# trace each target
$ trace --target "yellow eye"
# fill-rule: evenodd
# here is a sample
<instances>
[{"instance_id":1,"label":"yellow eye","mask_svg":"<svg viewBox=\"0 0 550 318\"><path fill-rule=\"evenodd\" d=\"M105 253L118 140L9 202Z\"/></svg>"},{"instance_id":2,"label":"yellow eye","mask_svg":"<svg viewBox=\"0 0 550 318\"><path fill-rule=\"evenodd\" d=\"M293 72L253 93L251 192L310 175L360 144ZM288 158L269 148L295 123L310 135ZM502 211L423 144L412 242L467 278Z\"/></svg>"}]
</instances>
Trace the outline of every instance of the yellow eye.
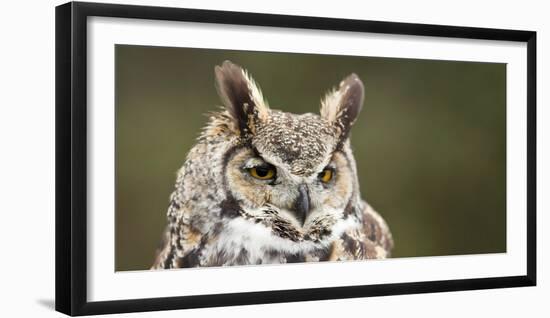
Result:
<instances>
[{"instance_id":1,"label":"yellow eye","mask_svg":"<svg viewBox=\"0 0 550 318\"><path fill-rule=\"evenodd\" d=\"M333 170L329 168L325 168L319 175L319 178L322 182L327 183L332 180L333 174Z\"/></svg>"},{"instance_id":2,"label":"yellow eye","mask_svg":"<svg viewBox=\"0 0 550 318\"><path fill-rule=\"evenodd\" d=\"M275 168L271 166L258 166L249 169L249 174L256 179L265 180L273 179L275 175Z\"/></svg>"}]
</instances>

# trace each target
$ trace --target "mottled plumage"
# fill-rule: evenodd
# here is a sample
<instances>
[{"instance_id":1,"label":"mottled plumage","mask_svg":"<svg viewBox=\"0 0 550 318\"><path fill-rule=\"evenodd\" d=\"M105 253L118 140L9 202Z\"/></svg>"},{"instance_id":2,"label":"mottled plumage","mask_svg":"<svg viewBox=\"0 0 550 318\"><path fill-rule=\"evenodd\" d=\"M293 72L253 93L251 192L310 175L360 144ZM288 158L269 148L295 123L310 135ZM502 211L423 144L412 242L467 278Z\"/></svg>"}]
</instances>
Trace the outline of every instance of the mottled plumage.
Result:
<instances>
[{"instance_id":1,"label":"mottled plumage","mask_svg":"<svg viewBox=\"0 0 550 318\"><path fill-rule=\"evenodd\" d=\"M363 102L363 84L354 73L341 82L338 88L328 93L322 102L320 115L310 113L298 115L270 109L257 86L244 70L228 61L215 69L218 92L225 108L210 115L209 121L179 172L168 210L168 225L152 269L210 266L372 259L388 257L393 245L391 234L385 222L360 196L356 165L350 146L349 133L361 109Z\"/></svg>"}]
</instances>

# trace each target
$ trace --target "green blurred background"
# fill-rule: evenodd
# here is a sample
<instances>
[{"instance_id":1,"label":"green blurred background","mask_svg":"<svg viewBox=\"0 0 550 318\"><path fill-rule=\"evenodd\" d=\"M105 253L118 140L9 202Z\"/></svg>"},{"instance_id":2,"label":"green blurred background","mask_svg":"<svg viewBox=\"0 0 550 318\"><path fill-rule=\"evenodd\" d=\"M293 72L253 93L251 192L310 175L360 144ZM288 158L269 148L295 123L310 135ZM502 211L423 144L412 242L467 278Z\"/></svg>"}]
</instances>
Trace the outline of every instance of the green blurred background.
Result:
<instances>
[{"instance_id":1,"label":"green blurred background","mask_svg":"<svg viewBox=\"0 0 550 318\"><path fill-rule=\"evenodd\" d=\"M260 85L271 107L294 113L318 112L320 97L348 74L354 72L364 81L366 91L365 104L358 120L352 131L352 144L357 162L362 196L385 218L393 233L395 242L393 257L403 257L506 252L506 64L407 59L301 54L117 45L116 50L116 270L144 270L151 266L166 220L165 216L177 169L181 166L207 118L204 114L217 108L220 103L214 85L214 66L227 59L246 68Z\"/></svg>"}]
</instances>

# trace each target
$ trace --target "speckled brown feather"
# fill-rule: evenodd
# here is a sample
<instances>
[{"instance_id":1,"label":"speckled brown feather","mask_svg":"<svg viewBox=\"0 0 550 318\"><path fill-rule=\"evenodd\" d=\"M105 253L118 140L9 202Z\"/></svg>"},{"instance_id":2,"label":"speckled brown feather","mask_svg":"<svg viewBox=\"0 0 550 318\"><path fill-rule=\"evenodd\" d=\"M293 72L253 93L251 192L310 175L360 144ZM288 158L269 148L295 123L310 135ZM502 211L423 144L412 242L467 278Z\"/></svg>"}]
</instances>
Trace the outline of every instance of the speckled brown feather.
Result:
<instances>
[{"instance_id":1,"label":"speckled brown feather","mask_svg":"<svg viewBox=\"0 0 550 318\"><path fill-rule=\"evenodd\" d=\"M331 245L331 250L329 260L334 261L354 260L377 259L381 259L390 257L392 249L394 245L392 236L387 225L380 215L370 207L367 203L363 202L364 206L363 214L362 227L360 228L347 231Z\"/></svg>"}]
</instances>

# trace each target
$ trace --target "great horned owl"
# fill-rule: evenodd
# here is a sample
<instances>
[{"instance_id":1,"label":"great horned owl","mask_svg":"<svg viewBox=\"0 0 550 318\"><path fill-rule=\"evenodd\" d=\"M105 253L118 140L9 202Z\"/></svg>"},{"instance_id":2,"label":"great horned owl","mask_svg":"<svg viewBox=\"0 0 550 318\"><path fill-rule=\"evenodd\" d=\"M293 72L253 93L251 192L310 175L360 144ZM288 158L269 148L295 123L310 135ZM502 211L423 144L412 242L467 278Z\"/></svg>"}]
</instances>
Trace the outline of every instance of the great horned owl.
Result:
<instances>
[{"instance_id":1,"label":"great horned owl","mask_svg":"<svg viewBox=\"0 0 550 318\"><path fill-rule=\"evenodd\" d=\"M179 172L168 210L168 225L152 269L211 266L369 259L388 257L393 245L392 237L384 220L360 196L355 160L350 147L350 130L362 108L364 92L363 84L357 75L351 74L340 83L339 87L329 92L321 103L320 115L309 113L298 115L270 109L259 88L244 69L226 60L222 65L215 67L216 85L225 109L211 114L208 122Z\"/></svg>"}]
</instances>

